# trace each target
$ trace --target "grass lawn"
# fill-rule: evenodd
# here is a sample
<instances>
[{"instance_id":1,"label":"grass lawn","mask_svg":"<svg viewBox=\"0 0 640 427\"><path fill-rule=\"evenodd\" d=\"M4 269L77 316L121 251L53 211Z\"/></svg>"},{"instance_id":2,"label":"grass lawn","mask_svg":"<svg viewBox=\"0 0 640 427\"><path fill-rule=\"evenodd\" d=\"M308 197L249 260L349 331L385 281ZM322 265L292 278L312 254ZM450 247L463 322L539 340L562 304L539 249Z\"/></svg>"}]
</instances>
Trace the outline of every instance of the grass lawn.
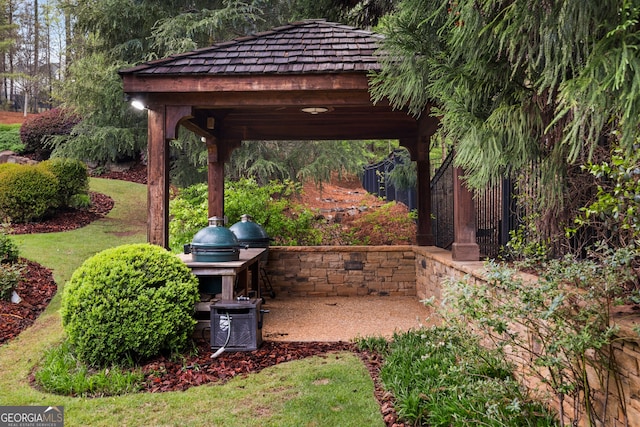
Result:
<instances>
[{"instance_id":1,"label":"grass lawn","mask_svg":"<svg viewBox=\"0 0 640 427\"><path fill-rule=\"evenodd\" d=\"M191 388L187 391L152 394L140 393L117 397L87 399L58 396L41 392L30 386L28 376L43 356L45 350L62 340L63 334L59 313L60 291L73 272L85 259L106 248L124 244L146 241L146 186L122 181L91 179L91 189L111 196L116 202L114 208L107 217L78 230L60 233L14 236L22 256L51 268L60 289L50 305L35 323L18 337L0 348L0 405L61 405L65 407L65 426L294 426L385 426L374 396L373 383L365 367L355 355L347 353L280 364L244 378L236 378L224 385L209 385Z\"/></svg>"}]
</instances>

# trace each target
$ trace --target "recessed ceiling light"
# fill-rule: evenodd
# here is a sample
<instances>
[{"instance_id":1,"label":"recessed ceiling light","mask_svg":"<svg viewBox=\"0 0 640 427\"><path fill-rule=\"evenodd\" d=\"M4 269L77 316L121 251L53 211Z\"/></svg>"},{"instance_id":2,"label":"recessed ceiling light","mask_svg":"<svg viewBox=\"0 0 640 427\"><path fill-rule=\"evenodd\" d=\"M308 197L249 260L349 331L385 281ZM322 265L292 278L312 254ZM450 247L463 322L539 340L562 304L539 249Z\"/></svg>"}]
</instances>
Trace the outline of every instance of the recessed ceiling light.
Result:
<instances>
[{"instance_id":1,"label":"recessed ceiling light","mask_svg":"<svg viewBox=\"0 0 640 427\"><path fill-rule=\"evenodd\" d=\"M301 111L314 115L327 112L328 110L329 112L329 108L323 107L305 107L307 108L302 108Z\"/></svg>"}]
</instances>

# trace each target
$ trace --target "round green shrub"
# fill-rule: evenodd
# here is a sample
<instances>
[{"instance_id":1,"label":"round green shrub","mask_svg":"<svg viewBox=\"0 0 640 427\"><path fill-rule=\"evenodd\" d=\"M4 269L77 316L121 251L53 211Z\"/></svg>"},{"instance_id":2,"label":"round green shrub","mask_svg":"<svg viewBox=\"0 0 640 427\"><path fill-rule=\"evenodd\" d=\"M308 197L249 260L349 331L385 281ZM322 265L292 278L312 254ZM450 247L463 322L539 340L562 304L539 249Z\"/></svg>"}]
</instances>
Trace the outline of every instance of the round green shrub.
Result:
<instances>
[{"instance_id":1,"label":"round green shrub","mask_svg":"<svg viewBox=\"0 0 640 427\"><path fill-rule=\"evenodd\" d=\"M81 160L66 158L53 158L40 163L38 166L54 174L58 180L58 205L64 207L68 207L73 196L80 194L87 194L89 187L88 170L86 165Z\"/></svg>"},{"instance_id":2,"label":"round green shrub","mask_svg":"<svg viewBox=\"0 0 640 427\"><path fill-rule=\"evenodd\" d=\"M24 223L42 218L57 203L58 181L54 174L41 168L29 165L5 165L0 166L0 216L15 223Z\"/></svg>"},{"instance_id":3,"label":"round green shrub","mask_svg":"<svg viewBox=\"0 0 640 427\"><path fill-rule=\"evenodd\" d=\"M176 353L187 349L196 321L194 320L195 304L199 300L198 281L189 268L173 254L158 246L147 244L130 244L105 250L88 259L74 272L63 293L61 313L64 329L76 355L91 366L128 365L167 352Z\"/></svg>"}]
</instances>

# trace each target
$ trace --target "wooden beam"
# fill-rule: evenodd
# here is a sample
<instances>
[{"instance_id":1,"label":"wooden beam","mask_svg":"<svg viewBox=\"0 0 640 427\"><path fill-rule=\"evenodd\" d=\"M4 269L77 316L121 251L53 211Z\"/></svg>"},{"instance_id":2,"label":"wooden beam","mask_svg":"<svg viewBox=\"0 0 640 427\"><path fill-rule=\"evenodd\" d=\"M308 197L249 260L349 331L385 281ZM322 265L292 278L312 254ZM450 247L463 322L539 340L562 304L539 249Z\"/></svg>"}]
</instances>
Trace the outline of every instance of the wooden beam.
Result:
<instances>
[{"instance_id":1,"label":"wooden beam","mask_svg":"<svg viewBox=\"0 0 640 427\"><path fill-rule=\"evenodd\" d=\"M276 121L272 123L258 125L253 123L237 124L226 123L221 134L224 138L247 140L324 140L349 139L353 140L376 139L394 139L417 138L417 129L409 123L387 122L382 120L376 121L351 121L346 118L337 120L319 120L314 123L295 123L287 121Z\"/></svg>"},{"instance_id":2,"label":"wooden beam","mask_svg":"<svg viewBox=\"0 0 640 427\"><path fill-rule=\"evenodd\" d=\"M180 123L192 118L192 108L189 106L181 106L167 105L165 108L166 113L165 116L165 124L164 124L166 135L165 133L165 138L169 140L176 139L178 135L178 130Z\"/></svg>"},{"instance_id":3,"label":"wooden beam","mask_svg":"<svg viewBox=\"0 0 640 427\"><path fill-rule=\"evenodd\" d=\"M130 93L131 96L146 100L150 103L170 103L174 105L188 105L198 109L217 108L231 108L270 107L275 108L285 106L293 106L301 108L307 106L372 106L369 93L366 89L354 91L283 91L279 90L264 92L173 92L151 93ZM377 106L389 106L384 103L378 103Z\"/></svg>"},{"instance_id":4,"label":"wooden beam","mask_svg":"<svg viewBox=\"0 0 640 427\"><path fill-rule=\"evenodd\" d=\"M125 93L148 93L223 92L236 92L291 91L344 90L368 90L369 80L366 73L348 73L342 74L329 73L325 74L305 74L237 75L164 75L158 76L138 74L123 74L123 88Z\"/></svg>"},{"instance_id":5,"label":"wooden beam","mask_svg":"<svg viewBox=\"0 0 640 427\"><path fill-rule=\"evenodd\" d=\"M148 177L147 192L148 196L147 229L147 239L149 243L169 248L168 228L169 208L169 141L166 136L166 110L165 105L152 107L148 111L148 148L147 171Z\"/></svg>"}]
</instances>

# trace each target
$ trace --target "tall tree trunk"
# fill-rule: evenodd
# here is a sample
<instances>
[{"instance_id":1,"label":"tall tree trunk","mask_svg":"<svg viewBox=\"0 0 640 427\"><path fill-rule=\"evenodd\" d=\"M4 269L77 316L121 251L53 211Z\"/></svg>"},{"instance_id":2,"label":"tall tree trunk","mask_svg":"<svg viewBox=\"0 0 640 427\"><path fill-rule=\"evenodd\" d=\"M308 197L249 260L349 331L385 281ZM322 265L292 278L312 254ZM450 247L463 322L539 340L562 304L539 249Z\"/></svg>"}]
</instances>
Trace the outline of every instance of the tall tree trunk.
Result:
<instances>
[{"instance_id":1,"label":"tall tree trunk","mask_svg":"<svg viewBox=\"0 0 640 427\"><path fill-rule=\"evenodd\" d=\"M32 76L34 79L34 83L32 86L32 95L31 97L33 105L32 108L32 112L37 113L38 111L38 98L39 86L37 77L39 70L39 52L40 36L39 13L38 0L34 0L34 48L33 69Z\"/></svg>"},{"instance_id":2,"label":"tall tree trunk","mask_svg":"<svg viewBox=\"0 0 640 427\"><path fill-rule=\"evenodd\" d=\"M65 55L64 74L66 75L70 66L72 61L71 54L71 47L73 42L72 37L72 33L71 14L69 6L64 8L65 30ZM62 67L62 62L60 64Z\"/></svg>"},{"instance_id":3,"label":"tall tree trunk","mask_svg":"<svg viewBox=\"0 0 640 427\"><path fill-rule=\"evenodd\" d=\"M8 97L11 102L11 106L12 111L15 105L15 92L14 79L10 77L9 82L9 86ZM9 74L13 76L14 70L14 62L15 48L13 45L9 50ZM8 5L8 20L10 25L13 25L13 14L14 12L13 1L9 0Z\"/></svg>"}]
</instances>

